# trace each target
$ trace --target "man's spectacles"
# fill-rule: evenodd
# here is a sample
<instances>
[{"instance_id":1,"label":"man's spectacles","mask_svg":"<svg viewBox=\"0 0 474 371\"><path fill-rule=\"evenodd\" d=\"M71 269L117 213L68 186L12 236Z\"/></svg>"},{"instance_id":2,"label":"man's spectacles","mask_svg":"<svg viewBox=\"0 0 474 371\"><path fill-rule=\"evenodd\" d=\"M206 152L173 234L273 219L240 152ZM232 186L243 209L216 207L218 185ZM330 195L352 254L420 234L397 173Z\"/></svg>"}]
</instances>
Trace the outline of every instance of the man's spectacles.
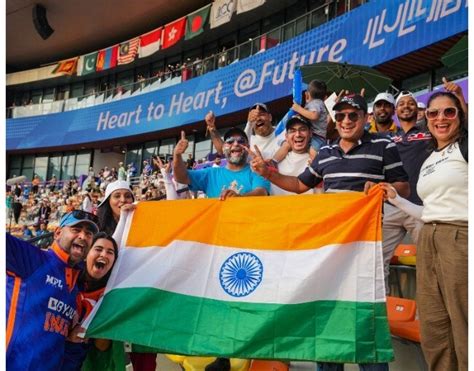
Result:
<instances>
[{"instance_id":1,"label":"man's spectacles","mask_svg":"<svg viewBox=\"0 0 474 371\"><path fill-rule=\"evenodd\" d=\"M238 136L240 137L230 137L225 140L225 143L228 144L234 144L232 143L236 142L240 145L246 144L248 142L245 139L245 138Z\"/></svg>"},{"instance_id":2,"label":"man's spectacles","mask_svg":"<svg viewBox=\"0 0 474 371\"><path fill-rule=\"evenodd\" d=\"M71 213L74 218L81 220L88 220L94 222L92 223L98 224L99 222L99 218L95 215L91 213L81 210L73 210Z\"/></svg>"},{"instance_id":3,"label":"man's spectacles","mask_svg":"<svg viewBox=\"0 0 474 371\"><path fill-rule=\"evenodd\" d=\"M455 107L447 107L443 109L434 109L432 108L425 111L426 118L430 120L433 120L439 117L440 113L442 113L444 118L449 119L453 119L457 117L458 113L458 109Z\"/></svg>"},{"instance_id":4,"label":"man's spectacles","mask_svg":"<svg viewBox=\"0 0 474 371\"><path fill-rule=\"evenodd\" d=\"M301 126L303 127L295 128L291 128L287 129L287 133L290 134L297 133L295 132L301 133L305 133L309 131L309 128L305 126Z\"/></svg>"},{"instance_id":5,"label":"man's spectacles","mask_svg":"<svg viewBox=\"0 0 474 371\"><path fill-rule=\"evenodd\" d=\"M360 116L358 112L354 112L346 113L339 112L335 114L335 119L338 123L339 122L343 121L346 117L347 116L351 122L356 122L360 117Z\"/></svg>"}]
</instances>

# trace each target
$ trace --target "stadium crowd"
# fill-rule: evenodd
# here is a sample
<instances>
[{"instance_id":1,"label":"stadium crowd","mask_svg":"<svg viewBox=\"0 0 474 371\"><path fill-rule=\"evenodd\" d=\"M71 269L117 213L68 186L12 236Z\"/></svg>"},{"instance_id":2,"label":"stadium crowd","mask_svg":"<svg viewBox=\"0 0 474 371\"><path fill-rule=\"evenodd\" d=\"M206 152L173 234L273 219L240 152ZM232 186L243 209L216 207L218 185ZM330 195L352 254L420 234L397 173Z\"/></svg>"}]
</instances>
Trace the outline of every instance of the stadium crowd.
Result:
<instances>
[{"instance_id":1,"label":"stadium crowd","mask_svg":"<svg viewBox=\"0 0 474 371\"><path fill-rule=\"evenodd\" d=\"M144 160L142 173L137 175L134 163L125 165L121 162L115 167L105 167L95 174L92 167L81 185L75 179L60 183L55 177L44 183L36 177L28 184L16 184L7 191L7 230L25 240L52 230L55 241L50 250L60 255L58 249L76 258L68 261L75 268L86 258L79 286L81 293L71 292L86 297L95 289L103 289L118 252L113 235L121 214L134 209L134 202L149 200L206 197L224 200L228 198L291 194L347 191L370 192L374 184L380 184L385 193L383 228L383 248L386 283L388 276L388 266L396 246L409 234L414 242L418 244L420 253L417 270L418 303L424 355L431 370L467 369L467 106L459 86L444 79L444 91L433 94L427 104L424 118L418 115L419 105L412 92L403 91L395 98L390 93L380 92L375 98L371 118L366 100L362 94L341 92L334 107L335 123L323 103L328 94L324 81L311 81L305 94L305 106L294 104L291 108L297 113L286 122L283 134L277 135L273 125L274 119L265 103L257 103L250 107L247 124L244 130L232 126L221 138L216 128L216 118L211 111L205 118L207 129L219 156L212 162L198 164L192 157L183 158L189 144L183 131L174 149L173 161L167 162L159 156ZM115 344L105 341L86 344L77 334L81 319L72 324L69 336L54 340L64 349L64 357L55 361L65 369L79 369L86 358L83 368L91 368L91 357L114 348ZM135 370L156 370L156 355L153 349L134 346L130 355ZM25 242L8 237L13 253L7 256L7 269L15 276L35 274L8 259L21 254L20 249L31 250ZM229 359L219 358L207 366L208 371L229 370ZM342 364L320 362L317 370L343 370ZM361 370L388 370L388 364L360 364ZM33 361L41 358L40 352L48 349L31 349ZM7 362L14 362L14 353L7 353ZM449 256L457 257L440 261L438 255ZM28 334L35 334L30 325ZM97 231L105 232L94 237Z\"/></svg>"}]
</instances>

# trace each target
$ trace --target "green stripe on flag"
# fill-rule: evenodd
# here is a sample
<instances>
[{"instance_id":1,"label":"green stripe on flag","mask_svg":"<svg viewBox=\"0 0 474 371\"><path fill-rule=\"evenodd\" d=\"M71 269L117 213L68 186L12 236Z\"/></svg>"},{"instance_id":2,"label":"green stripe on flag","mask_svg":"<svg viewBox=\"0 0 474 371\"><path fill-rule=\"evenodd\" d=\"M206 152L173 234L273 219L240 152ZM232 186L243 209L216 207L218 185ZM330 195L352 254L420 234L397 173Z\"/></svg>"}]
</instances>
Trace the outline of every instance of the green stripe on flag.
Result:
<instances>
[{"instance_id":1,"label":"green stripe on flag","mask_svg":"<svg viewBox=\"0 0 474 371\"><path fill-rule=\"evenodd\" d=\"M114 289L107 293L87 332L88 337L115 339L157 348L161 352L194 355L207 355L246 358L278 359L359 363L388 362L393 360L393 353L387 320L385 303L334 301L321 301L287 305L221 301L178 294L152 288Z\"/></svg>"}]
</instances>

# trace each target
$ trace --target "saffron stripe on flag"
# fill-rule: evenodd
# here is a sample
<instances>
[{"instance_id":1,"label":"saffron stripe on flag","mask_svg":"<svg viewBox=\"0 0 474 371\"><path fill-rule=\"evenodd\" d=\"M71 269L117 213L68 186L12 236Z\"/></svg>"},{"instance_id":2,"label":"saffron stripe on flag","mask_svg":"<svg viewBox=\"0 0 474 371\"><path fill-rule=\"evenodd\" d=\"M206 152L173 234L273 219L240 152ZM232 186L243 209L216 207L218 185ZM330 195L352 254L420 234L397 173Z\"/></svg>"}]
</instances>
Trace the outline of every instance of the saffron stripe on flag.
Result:
<instances>
[{"instance_id":1,"label":"saffron stripe on flag","mask_svg":"<svg viewBox=\"0 0 474 371\"><path fill-rule=\"evenodd\" d=\"M174 240L193 241L206 244L247 248L280 250L281 249L312 249L331 244L341 244L359 241L374 241L381 240L380 230L382 203L377 197L369 197L357 192L340 194L257 197L230 199L220 203L210 199L182 200L162 202L159 208L155 208L154 202L139 203L132 222L132 226L127 239L127 246L141 247L156 246L166 246ZM157 220L156 228L150 228L150 222ZM315 202L317 196L317 207L307 207Z\"/></svg>"}]
</instances>

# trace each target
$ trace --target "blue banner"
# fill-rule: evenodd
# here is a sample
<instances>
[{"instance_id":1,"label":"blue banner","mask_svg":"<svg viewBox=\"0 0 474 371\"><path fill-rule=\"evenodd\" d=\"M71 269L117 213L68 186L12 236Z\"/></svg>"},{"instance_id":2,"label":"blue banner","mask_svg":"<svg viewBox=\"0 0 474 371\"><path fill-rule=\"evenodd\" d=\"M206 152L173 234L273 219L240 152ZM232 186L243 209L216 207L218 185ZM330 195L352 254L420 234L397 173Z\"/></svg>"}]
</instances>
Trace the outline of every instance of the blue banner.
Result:
<instances>
[{"instance_id":1,"label":"blue banner","mask_svg":"<svg viewBox=\"0 0 474 371\"><path fill-rule=\"evenodd\" d=\"M84 143L153 132L203 121L205 115L210 109L218 116L245 109L257 102L268 102L291 94L292 82L296 66L324 61L332 61L374 66L468 30L468 0L419 0L385 1L373 1L277 46L241 61L174 86L118 101L78 110L40 116L7 120L6 127L7 150L40 148Z\"/></svg>"}]
</instances>

